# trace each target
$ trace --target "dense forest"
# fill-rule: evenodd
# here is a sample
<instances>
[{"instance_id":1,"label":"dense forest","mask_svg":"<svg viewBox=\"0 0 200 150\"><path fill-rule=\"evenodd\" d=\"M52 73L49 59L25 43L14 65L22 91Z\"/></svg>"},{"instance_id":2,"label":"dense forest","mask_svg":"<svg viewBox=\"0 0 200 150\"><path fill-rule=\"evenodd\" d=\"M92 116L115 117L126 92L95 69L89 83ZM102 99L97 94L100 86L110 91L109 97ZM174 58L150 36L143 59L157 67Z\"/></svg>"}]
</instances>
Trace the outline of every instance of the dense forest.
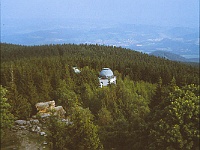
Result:
<instances>
[{"instance_id":1,"label":"dense forest","mask_svg":"<svg viewBox=\"0 0 200 150\"><path fill-rule=\"evenodd\" d=\"M52 144L52 149L75 149L103 149L107 150L112 149L120 150L141 149L167 149L171 150L182 149L195 150L199 149L199 69L198 65L192 65L175 62L123 48L119 47L82 44L78 45L73 44L30 46L26 46L7 44L1 43L1 129L1 133L11 125L13 119L26 119L37 113L35 106L36 102L43 102L51 100L55 100L56 104L61 105L66 111L66 118L68 118L74 123L67 125L63 123L58 119L52 116L49 120L49 134L48 139ZM111 68L117 77L117 84L100 88L98 79L99 73L103 67ZM82 71L78 74L74 72L72 68L76 66Z\"/></svg>"}]
</instances>

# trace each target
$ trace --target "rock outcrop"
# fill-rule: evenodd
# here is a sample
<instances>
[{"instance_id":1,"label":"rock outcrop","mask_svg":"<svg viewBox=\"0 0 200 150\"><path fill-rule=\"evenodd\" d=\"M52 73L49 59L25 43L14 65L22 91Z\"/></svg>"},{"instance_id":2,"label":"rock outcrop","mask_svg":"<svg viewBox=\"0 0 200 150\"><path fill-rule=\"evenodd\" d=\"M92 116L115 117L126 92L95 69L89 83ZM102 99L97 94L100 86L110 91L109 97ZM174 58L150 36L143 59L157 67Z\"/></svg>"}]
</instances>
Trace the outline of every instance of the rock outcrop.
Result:
<instances>
[{"instance_id":1,"label":"rock outcrop","mask_svg":"<svg viewBox=\"0 0 200 150\"><path fill-rule=\"evenodd\" d=\"M66 123L67 124L71 124L72 122L68 121L70 120L65 117L66 112L62 106L55 106L55 101L49 101L47 102L42 102L38 103L35 105L38 111L37 114L26 120L16 120L14 126L12 127L11 134L13 134L17 136L17 137L15 140L19 139L17 140L21 141L21 145L23 145L27 146L27 143L32 143L32 147L31 150L35 148L35 147L39 147L35 149L38 149L48 147L48 143L44 140L46 140L46 136L48 136L47 132L48 134L47 125L48 127L47 120L51 114L52 115L56 116L61 119L61 121ZM34 141L30 141L30 135L33 135L38 136L39 139L42 139L41 143L34 143Z\"/></svg>"},{"instance_id":2,"label":"rock outcrop","mask_svg":"<svg viewBox=\"0 0 200 150\"><path fill-rule=\"evenodd\" d=\"M55 115L61 118L64 118L66 113L66 112L62 106L55 106L55 101L53 100L54 101L42 102L38 103L35 105L38 111L37 115L38 114L41 118L49 117L51 115Z\"/></svg>"}]
</instances>

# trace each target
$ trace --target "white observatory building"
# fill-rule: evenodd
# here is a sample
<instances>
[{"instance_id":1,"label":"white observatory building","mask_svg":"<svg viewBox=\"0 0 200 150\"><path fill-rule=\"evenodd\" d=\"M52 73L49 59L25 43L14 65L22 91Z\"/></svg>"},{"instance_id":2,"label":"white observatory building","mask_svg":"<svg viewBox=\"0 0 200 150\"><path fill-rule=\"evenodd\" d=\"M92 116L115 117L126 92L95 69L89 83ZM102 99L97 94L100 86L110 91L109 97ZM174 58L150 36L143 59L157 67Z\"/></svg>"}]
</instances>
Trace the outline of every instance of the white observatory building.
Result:
<instances>
[{"instance_id":1,"label":"white observatory building","mask_svg":"<svg viewBox=\"0 0 200 150\"><path fill-rule=\"evenodd\" d=\"M110 84L116 84L116 75L115 77L111 69L109 68L103 68L99 75L99 83L101 88L104 86L106 86Z\"/></svg>"}]
</instances>

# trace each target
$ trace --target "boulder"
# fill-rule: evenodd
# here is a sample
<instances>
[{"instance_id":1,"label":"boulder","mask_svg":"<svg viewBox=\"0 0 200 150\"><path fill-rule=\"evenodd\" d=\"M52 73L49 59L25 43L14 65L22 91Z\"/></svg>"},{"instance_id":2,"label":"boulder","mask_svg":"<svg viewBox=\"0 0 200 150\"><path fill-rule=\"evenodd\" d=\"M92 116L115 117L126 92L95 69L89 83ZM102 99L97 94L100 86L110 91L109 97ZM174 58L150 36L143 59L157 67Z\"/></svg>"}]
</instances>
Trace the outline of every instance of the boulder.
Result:
<instances>
[{"instance_id":1,"label":"boulder","mask_svg":"<svg viewBox=\"0 0 200 150\"><path fill-rule=\"evenodd\" d=\"M38 113L38 116L39 114L42 119L44 118L48 118L50 115L50 113Z\"/></svg>"},{"instance_id":2,"label":"boulder","mask_svg":"<svg viewBox=\"0 0 200 150\"><path fill-rule=\"evenodd\" d=\"M23 126L21 125L26 125L27 123L27 121L25 120L17 120L14 122L18 125Z\"/></svg>"},{"instance_id":3,"label":"boulder","mask_svg":"<svg viewBox=\"0 0 200 150\"><path fill-rule=\"evenodd\" d=\"M49 144L45 141L42 143L45 145Z\"/></svg>"},{"instance_id":4,"label":"boulder","mask_svg":"<svg viewBox=\"0 0 200 150\"><path fill-rule=\"evenodd\" d=\"M32 132L38 132L36 133L41 132L41 128L39 126L35 125L33 125L33 127L31 129Z\"/></svg>"},{"instance_id":5,"label":"boulder","mask_svg":"<svg viewBox=\"0 0 200 150\"><path fill-rule=\"evenodd\" d=\"M35 105L37 110L40 112L47 112L53 108L55 107L55 101L53 100L54 101L42 102L38 103Z\"/></svg>"},{"instance_id":6,"label":"boulder","mask_svg":"<svg viewBox=\"0 0 200 150\"><path fill-rule=\"evenodd\" d=\"M44 132L40 132L41 137L42 136L46 135L46 133Z\"/></svg>"},{"instance_id":7,"label":"boulder","mask_svg":"<svg viewBox=\"0 0 200 150\"><path fill-rule=\"evenodd\" d=\"M55 111L54 114L55 115L59 116L60 117L64 117L64 116L66 112L63 108L62 106L58 106L53 109Z\"/></svg>"},{"instance_id":8,"label":"boulder","mask_svg":"<svg viewBox=\"0 0 200 150\"><path fill-rule=\"evenodd\" d=\"M32 125L36 125L39 124L39 120L37 119L31 119L30 122Z\"/></svg>"},{"instance_id":9,"label":"boulder","mask_svg":"<svg viewBox=\"0 0 200 150\"><path fill-rule=\"evenodd\" d=\"M26 127L24 126L19 126L19 129L24 130L26 130Z\"/></svg>"}]
</instances>

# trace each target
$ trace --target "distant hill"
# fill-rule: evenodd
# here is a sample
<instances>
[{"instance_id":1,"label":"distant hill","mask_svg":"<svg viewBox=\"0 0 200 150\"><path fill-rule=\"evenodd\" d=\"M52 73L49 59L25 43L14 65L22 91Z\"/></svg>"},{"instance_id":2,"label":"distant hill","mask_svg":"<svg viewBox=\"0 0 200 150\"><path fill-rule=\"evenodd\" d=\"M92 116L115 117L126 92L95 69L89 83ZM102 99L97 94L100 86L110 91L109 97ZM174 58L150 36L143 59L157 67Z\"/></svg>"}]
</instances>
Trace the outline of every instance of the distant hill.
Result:
<instances>
[{"instance_id":1,"label":"distant hill","mask_svg":"<svg viewBox=\"0 0 200 150\"><path fill-rule=\"evenodd\" d=\"M58 21L62 24L50 21L44 24L40 22L39 26L34 27L28 22L21 21L24 25L20 26L3 28L1 36L1 42L6 43L11 43L16 44L33 46L34 45L57 44L71 43L78 44L86 43L89 44L94 44L114 46L126 48L146 53L149 53L155 50L172 51L177 54L184 56L186 58L193 58L198 57L199 53L199 28L177 27L167 27L148 25L135 24L117 23L102 23L104 22L95 23L90 20L70 20L72 21L66 20L68 21ZM17 21L16 24L19 24ZM37 22L37 20L34 21Z\"/></svg>"},{"instance_id":2,"label":"distant hill","mask_svg":"<svg viewBox=\"0 0 200 150\"><path fill-rule=\"evenodd\" d=\"M191 62L199 62L199 58L189 58L186 60L189 60Z\"/></svg>"},{"instance_id":3,"label":"distant hill","mask_svg":"<svg viewBox=\"0 0 200 150\"><path fill-rule=\"evenodd\" d=\"M160 50L152 52L148 55L152 55L163 58L174 61L187 62L199 62L199 59L197 58L188 58L188 59L180 55L165 51L158 51Z\"/></svg>"},{"instance_id":4,"label":"distant hill","mask_svg":"<svg viewBox=\"0 0 200 150\"><path fill-rule=\"evenodd\" d=\"M81 45L71 44L66 44L31 46L24 46L8 44L1 43L1 62L8 62L16 64L19 63L19 66L23 66L19 61L23 60L25 64L31 64L34 66L33 69L39 66L35 66L37 60L40 62L39 60L44 58L51 62L50 59L58 59L60 62L57 67L63 64L81 67L88 66L95 70L98 75L99 70L105 67L109 67L114 70L118 70L123 76L128 76L134 81L141 80L153 83L157 82L160 76L163 80L163 84L168 84L171 80L173 76L177 79L177 83L182 83L182 80L185 80L185 76L181 76L191 73L190 77L196 75L193 75L199 72L197 70L194 74L189 66L179 62L181 61L185 61L188 59L184 59L180 56L173 54L165 53L161 55L156 55L162 57L158 58L152 55L142 53L129 49L113 46L80 44ZM50 66L54 65L55 61L51 60L54 62L51 64L42 64L42 65ZM178 62L168 60L180 60ZM5 69L10 68L10 67L5 66ZM47 72L49 72L49 67L47 67ZM65 69L65 66L59 70ZM9 74L5 76L9 78ZM5 82L5 79L0 80ZM163 57L168 59L161 59ZM32 60L34 62L28 62ZM10 72L8 69L8 73ZM3 68L3 66L0 67ZM30 68L30 66L27 67Z\"/></svg>"}]
</instances>

